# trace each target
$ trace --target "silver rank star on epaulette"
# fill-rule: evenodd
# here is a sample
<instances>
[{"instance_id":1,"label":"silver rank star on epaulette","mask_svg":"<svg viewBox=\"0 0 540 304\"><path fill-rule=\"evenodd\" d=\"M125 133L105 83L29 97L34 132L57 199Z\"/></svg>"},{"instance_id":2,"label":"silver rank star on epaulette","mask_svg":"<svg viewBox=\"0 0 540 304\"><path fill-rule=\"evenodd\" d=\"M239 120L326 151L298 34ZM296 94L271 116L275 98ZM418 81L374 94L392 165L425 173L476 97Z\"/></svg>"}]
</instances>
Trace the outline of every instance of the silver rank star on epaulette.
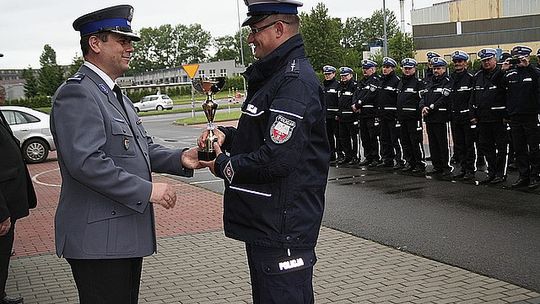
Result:
<instances>
[{"instance_id":1,"label":"silver rank star on epaulette","mask_svg":"<svg viewBox=\"0 0 540 304\"><path fill-rule=\"evenodd\" d=\"M77 73L75 74L71 77L66 80L66 82L81 82L82 80L85 76L85 74L83 73Z\"/></svg>"},{"instance_id":2,"label":"silver rank star on epaulette","mask_svg":"<svg viewBox=\"0 0 540 304\"><path fill-rule=\"evenodd\" d=\"M286 74L289 75L298 75L300 71L299 63L297 59L293 59L295 60L290 61L288 65L287 66Z\"/></svg>"}]
</instances>

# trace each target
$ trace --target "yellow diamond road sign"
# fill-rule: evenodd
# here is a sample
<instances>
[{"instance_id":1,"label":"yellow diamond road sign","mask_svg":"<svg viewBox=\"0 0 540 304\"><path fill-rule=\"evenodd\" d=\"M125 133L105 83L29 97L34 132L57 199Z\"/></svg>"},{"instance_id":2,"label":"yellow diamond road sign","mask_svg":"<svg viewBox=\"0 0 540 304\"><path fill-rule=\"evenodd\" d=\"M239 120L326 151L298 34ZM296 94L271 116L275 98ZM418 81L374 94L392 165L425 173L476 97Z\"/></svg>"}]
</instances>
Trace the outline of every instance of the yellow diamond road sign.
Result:
<instances>
[{"instance_id":1,"label":"yellow diamond road sign","mask_svg":"<svg viewBox=\"0 0 540 304\"><path fill-rule=\"evenodd\" d=\"M191 79L193 79L199 68L199 64L185 64L187 65L182 65L183 68L187 74Z\"/></svg>"}]
</instances>

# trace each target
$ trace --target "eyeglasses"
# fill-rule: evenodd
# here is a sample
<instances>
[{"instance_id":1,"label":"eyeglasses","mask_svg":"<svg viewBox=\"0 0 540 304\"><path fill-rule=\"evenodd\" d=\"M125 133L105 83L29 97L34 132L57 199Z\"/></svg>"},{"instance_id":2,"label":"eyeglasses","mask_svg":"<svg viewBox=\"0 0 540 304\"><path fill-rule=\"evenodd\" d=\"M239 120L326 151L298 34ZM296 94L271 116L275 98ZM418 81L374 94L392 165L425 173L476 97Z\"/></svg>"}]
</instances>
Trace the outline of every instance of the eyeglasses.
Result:
<instances>
[{"instance_id":1,"label":"eyeglasses","mask_svg":"<svg viewBox=\"0 0 540 304\"><path fill-rule=\"evenodd\" d=\"M250 27L250 33L254 35L274 25L278 22L283 22L281 23L289 24L289 22L286 22L281 20L277 20L273 22L264 26L258 28L252 27Z\"/></svg>"}]
</instances>

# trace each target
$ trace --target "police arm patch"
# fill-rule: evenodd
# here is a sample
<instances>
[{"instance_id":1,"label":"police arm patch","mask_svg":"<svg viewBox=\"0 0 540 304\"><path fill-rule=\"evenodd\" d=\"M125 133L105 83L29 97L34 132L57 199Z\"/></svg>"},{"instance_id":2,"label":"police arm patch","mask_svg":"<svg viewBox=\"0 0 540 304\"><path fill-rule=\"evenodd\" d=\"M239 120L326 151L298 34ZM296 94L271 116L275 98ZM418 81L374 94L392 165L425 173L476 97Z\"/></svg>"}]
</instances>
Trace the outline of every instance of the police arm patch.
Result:
<instances>
[{"instance_id":1,"label":"police arm patch","mask_svg":"<svg viewBox=\"0 0 540 304\"><path fill-rule=\"evenodd\" d=\"M231 163L230 159L223 170L223 175L227 180L231 184L235 173Z\"/></svg>"},{"instance_id":2,"label":"police arm patch","mask_svg":"<svg viewBox=\"0 0 540 304\"><path fill-rule=\"evenodd\" d=\"M282 144L288 141L292 137L293 131L296 126L296 122L292 120L286 118L281 115L278 115L272 125L270 129L270 137L273 142L277 144Z\"/></svg>"}]
</instances>

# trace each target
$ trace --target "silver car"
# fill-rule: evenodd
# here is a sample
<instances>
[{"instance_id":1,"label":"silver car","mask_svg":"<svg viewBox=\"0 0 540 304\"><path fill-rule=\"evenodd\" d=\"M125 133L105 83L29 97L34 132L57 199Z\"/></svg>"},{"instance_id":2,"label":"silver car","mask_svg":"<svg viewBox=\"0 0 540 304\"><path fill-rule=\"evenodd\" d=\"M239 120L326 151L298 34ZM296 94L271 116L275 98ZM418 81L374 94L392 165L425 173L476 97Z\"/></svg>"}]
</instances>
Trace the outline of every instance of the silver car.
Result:
<instances>
[{"instance_id":1,"label":"silver car","mask_svg":"<svg viewBox=\"0 0 540 304\"><path fill-rule=\"evenodd\" d=\"M29 108L17 106L0 106L0 110L6 119L15 136L20 142L24 157L27 163L37 163L45 161L47 159L49 151L53 151L56 149L50 129L49 122L49 115Z\"/></svg>"},{"instance_id":2,"label":"silver car","mask_svg":"<svg viewBox=\"0 0 540 304\"><path fill-rule=\"evenodd\" d=\"M158 110L160 111L165 109L169 109L169 110L173 108L173 102L169 96L162 94L156 95L149 95L142 98L141 101L133 104L135 108L136 112Z\"/></svg>"}]
</instances>

